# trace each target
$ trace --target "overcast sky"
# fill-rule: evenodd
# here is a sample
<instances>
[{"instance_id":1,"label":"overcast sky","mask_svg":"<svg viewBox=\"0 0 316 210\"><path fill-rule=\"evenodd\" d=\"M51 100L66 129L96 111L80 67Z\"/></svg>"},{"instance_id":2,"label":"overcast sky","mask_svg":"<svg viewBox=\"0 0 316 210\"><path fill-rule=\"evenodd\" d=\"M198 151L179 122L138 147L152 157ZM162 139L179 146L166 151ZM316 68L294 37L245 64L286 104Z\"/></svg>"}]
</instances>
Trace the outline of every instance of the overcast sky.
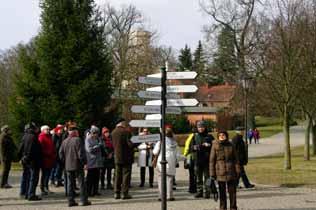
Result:
<instances>
[{"instance_id":1,"label":"overcast sky","mask_svg":"<svg viewBox=\"0 0 316 210\"><path fill-rule=\"evenodd\" d=\"M202 26L207 23L208 19L200 13L198 0L96 0L97 5L102 5L107 2L117 7L123 4L128 4L132 3L139 10L143 13L147 20L147 25L150 25L152 29L157 30L159 35L158 44L171 46L178 50L187 44L193 49L195 49L198 41L203 39ZM39 0L5 0L1 2L0 13L0 22L1 30L0 49L2 50L7 49L21 42L27 42L38 33L40 25L39 18L40 15Z\"/></svg>"}]
</instances>

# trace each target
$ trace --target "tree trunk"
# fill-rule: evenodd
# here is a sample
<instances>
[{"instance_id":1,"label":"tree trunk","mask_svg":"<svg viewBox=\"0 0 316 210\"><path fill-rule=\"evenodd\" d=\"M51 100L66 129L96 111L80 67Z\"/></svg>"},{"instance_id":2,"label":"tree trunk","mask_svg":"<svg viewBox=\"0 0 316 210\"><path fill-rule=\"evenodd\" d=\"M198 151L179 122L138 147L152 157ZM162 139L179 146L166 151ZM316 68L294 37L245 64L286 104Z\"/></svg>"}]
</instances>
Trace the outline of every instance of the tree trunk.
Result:
<instances>
[{"instance_id":1,"label":"tree trunk","mask_svg":"<svg viewBox=\"0 0 316 210\"><path fill-rule=\"evenodd\" d=\"M311 120L312 120L310 116L308 114L307 117L306 122L305 137L304 154L304 160L309 161L310 159L310 136L311 124Z\"/></svg>"},{"instance_id":2,"label":"tree trunk","mask_svg":"<svg viewBox=\"0 0 316 210\"><path fill-rule=\"evenodd\" d=\"M289 119L289 115L288 106L286 105L284 105L283 116L283 129L285 141L284 156L284 169L287 170L291 170L291 156L290 139L290 130Z\"/></svg>"},{"instance_id":3,"label":"tree trunk","mask_svg":"<svg viewBox=\"0 0 316 210\"><path fill-rule=\"evenodd\" d=\"M313 120L312 123L312 129L311 127L312 131L312 155L316 155L316 121Z\"/></svg>"}]
</instances>

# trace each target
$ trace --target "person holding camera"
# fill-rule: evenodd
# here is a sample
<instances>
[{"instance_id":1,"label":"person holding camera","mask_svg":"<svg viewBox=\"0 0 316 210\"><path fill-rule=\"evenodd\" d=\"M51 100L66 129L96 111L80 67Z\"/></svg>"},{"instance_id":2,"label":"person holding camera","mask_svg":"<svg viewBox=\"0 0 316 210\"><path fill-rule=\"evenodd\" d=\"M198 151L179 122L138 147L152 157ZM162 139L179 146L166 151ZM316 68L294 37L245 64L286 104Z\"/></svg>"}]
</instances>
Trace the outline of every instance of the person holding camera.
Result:
<instances>
[{"instance_id":1,"label":"person holding camera","mask_svg":"<svg viewBox=\"0 0 316 210\"><path fill-rule=\"evenodd\" d=\"M203 187L205 192L204 197L206 199L210 198L210 190L206 185L206 180L208 180L209 176L209 161L210 153L212 145L214 138L211 134L208 134L207 126L205 121L201 121L197 122L197 131L198 131L194 136L191 142L190 149L190 153L192 154L192 158L194 162L194 166L197 182L197 193L194 198L198 198L203 197Z\"/></svg>"}]
</instances>

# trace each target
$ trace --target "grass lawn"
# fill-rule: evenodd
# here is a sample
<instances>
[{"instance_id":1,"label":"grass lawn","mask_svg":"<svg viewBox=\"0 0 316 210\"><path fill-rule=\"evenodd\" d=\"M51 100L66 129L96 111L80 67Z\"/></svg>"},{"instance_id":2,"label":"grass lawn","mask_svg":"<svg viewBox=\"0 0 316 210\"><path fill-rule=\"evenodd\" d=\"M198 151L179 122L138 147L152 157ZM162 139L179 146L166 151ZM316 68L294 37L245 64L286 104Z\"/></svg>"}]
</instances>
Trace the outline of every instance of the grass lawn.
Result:
<instances>
[{"instance_id":1,"label":"grass lawn","mask_svg":"<svg viewBox=\"0 0 316 210\"><path fill-rule=\"evenodd\" d=\"M256 123L258 130L259 128L261 138L264 138L269 137L276 134L280 132L282 132L282 121L280 118L270 117L266 117L256 116Z\"/></svg>"},{"instance_id":2,"label":"grass lawn","mask_svg":"<svg viewBox=\"0 0 316 210\"><path fill-rule=\"evenodd\" d=\"M297 147L292 150L292 170L285 171L283 168L283 155L281 154L269 157L250 159L248 164L246 168L247 174L252 182L262 184L292 187L304 186L307 187L316 188L316 167L315 169L316 161L316 157L311 157L311 161L303 161L303 155L304 147Z\"/></svg>"}]
</instances>

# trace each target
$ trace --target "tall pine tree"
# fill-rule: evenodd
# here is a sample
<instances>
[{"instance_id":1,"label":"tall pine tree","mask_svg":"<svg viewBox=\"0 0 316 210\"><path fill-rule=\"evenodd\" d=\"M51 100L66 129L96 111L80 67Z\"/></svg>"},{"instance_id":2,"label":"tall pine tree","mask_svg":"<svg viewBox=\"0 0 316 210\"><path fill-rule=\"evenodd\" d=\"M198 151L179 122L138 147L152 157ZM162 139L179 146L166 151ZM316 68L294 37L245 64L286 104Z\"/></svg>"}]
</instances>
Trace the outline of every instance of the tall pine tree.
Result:
<instances>
[{"instance_id":1,"label":"tall pine tree","mask_svg":"<svg viewBox=\"0 0 316 210\"><path fill-rule=\"evenodd\" d=\"M40 124L44 123L53 126L57 123L62 123L68 120L75 120L82 127L87 127L90 123L103 124L107 124L110 119L106 117L105 107L110 103L112 91L111 84L112 67L108 50L104 43L104 39L103 28L100 27L101 19L100 14L95 8L94 0L41 0L40 5L42 10L41 19L41 30L34 42L34 53L31 57L34 62L30 66L28 59L21 59L27 56L21 55L20 63L23 68L23 72L16 81L17 90L14 98L19 98L19 103L12 106L12 110L14 121L23 121L23 115L28 116L27 120L33 120ZM30 95L25 95L25 84L29 83L33 84L31 89L26 91ZM21 110L21 104L33 104L35 107L25 107ZM18 115L16 114L16 110L20 110Z\"/></svg>"},{"instance_id":2,"label":"tall pine tree","mask_svg":"<svg viewBox=\"0 0 316 210\"><path fill-rule=\"evenodd\" d=\"M191 49L186 45L185 44L185 48L180 50L180 54L178 58L178 67L179 71L188 70L192 70L193 63L192 58Z\"/></svg>"},{"instance_id":3,"label":"tall pine tree","mask_svg":"<svg viewBox=\"0 0 316 210\"><path fill-rule=\"evenodd\" d=\"M214 68L215 68L218 75L219 79L223 81L232 82L236 80L235 76L237 75L238 71L238 67L236 55L236 51L234 43L234 35L232 31L227 27L223 27L217 39L217 43L218 47L216 54L215 52L214 61Z\"/></svg>"},{"instance_id":4,"label":"tall pine tree","mask_svg":"<svg viewBox=\"0 0 316 210\"><path fill-rule=\"evenodd\" d=\"M193 55L194 56L193 63L193 70L197 72L198 76L198 78L197 78L200 83L206 83L208 82L208 78L209 76L207 72L206 71L206 60L202 45L201 41L199 39L198 46L195 51Z\"/></svg>"}]
</instances>

